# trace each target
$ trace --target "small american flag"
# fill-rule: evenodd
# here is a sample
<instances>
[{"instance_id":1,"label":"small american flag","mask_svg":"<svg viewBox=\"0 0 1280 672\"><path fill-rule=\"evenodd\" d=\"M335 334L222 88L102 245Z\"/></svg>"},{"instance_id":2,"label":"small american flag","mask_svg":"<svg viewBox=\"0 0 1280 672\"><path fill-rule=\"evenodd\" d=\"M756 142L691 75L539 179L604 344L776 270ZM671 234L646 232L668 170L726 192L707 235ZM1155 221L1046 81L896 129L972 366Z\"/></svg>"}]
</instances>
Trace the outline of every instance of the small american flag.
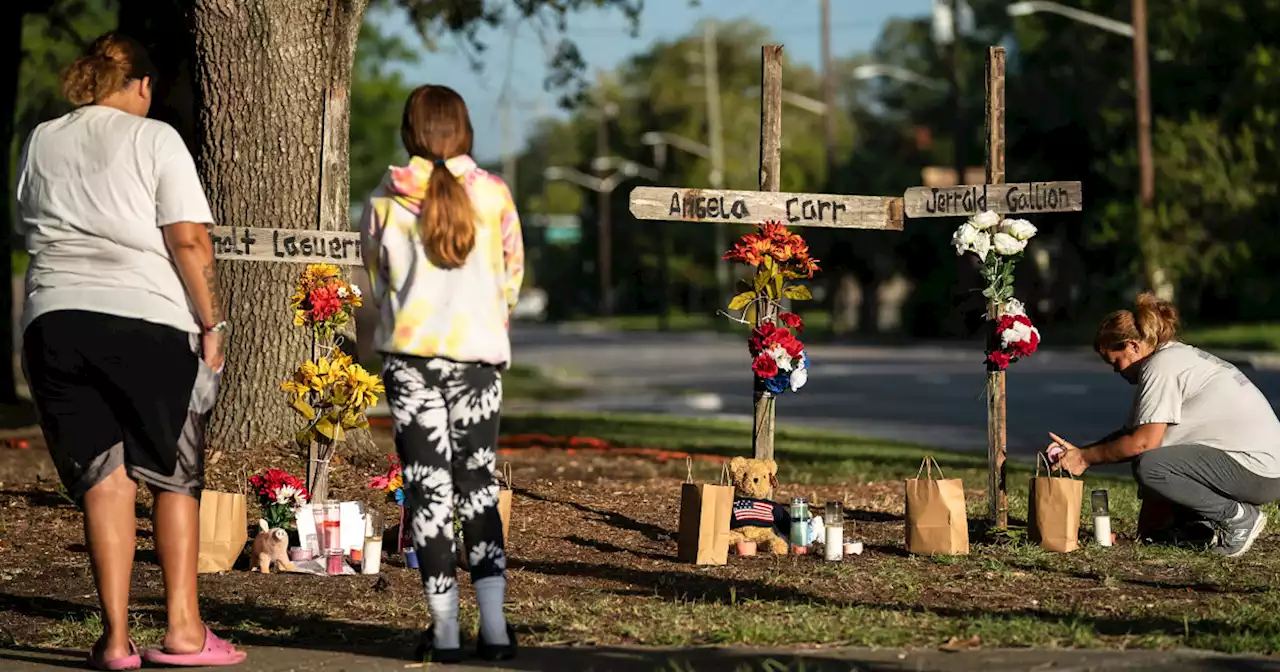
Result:
<instances>
[{"instance_id":1,"label":"small american flag","mask_svg":"<svg viewBox=\"0 0 1280 672\"><path fill-rule=\"evenodd\" d=\"M774 521L773 507L770 503L766 501L746 499L735 500L733 515L735 521L758 521L770 523Z\"/></svg>"}]
</instances>

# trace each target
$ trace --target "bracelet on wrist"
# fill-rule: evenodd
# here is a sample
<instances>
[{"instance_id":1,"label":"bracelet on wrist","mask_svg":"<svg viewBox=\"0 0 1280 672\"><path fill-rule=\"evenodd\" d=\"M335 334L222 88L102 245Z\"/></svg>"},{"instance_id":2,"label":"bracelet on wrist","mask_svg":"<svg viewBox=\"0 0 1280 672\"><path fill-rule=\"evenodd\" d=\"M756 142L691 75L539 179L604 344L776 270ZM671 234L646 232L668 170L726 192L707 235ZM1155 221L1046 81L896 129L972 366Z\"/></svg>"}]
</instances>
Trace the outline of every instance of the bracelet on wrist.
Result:
<instances>
[{"instance_id":1,"label":"bracelet on wrist","mask_svg":"<svg viewBox=\"0 0 1280 672\"><path fill-rule=\"evenodd\" d=\"M204 328L204 334L210 334L225 332L229 327L229 323L224 320L217 323L209 327Z\"/></svg>"}]
</instances>

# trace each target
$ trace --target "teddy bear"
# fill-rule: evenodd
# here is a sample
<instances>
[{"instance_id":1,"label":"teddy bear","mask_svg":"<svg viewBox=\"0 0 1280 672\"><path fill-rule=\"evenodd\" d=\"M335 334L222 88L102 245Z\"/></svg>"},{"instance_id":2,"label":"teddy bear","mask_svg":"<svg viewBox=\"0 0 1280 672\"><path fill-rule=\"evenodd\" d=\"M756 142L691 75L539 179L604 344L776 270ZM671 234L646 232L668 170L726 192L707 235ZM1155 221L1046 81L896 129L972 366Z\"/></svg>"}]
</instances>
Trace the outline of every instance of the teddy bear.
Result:
<instances>
[{"instance_id":1,"label":"teddy bear","mask_svg":"<svg viewBox=\"0 0 1280 672\"><path fill-rule=\"evenodd\" d=\"M296 569L289 560L287 552L288 544L288 532L281 528L271 529L265 519L259 519L260 531L255 537L251 551L251 571L259 571L269 575L273 562L278 570L293 571Z\"/></svg>"},{"instance_id":2,"label":"teddy bear","mask_svg":"<svg viewBox=\"0 0 1280 672\"><path fill-rule=\"evenodd\" d=\"M755 541L760 548L766 548L774 554L786 554L789 548L787 537L790 526L790 513L785 506L768 499L777 485L777 465L775 461L734 457L729 464L731 481L735 489L735 497L730 526L730 545L746 540Z\"/></svg>"}]
</instances>

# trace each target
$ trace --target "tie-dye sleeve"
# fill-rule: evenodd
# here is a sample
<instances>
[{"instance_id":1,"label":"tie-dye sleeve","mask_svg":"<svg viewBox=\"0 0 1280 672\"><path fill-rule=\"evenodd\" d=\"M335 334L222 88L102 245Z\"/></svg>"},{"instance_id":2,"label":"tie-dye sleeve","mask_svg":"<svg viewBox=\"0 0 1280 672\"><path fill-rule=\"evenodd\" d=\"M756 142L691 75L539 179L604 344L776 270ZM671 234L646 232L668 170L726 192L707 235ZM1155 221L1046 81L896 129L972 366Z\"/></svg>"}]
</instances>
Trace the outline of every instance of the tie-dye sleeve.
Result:
<instances>
[{"instance_id":1,"label":"tie-dye sleeve","mask_svg":"<svg viewBox=\"0 0 1280 672\"><path fill-rule=\"evenodd\" d=\"M509 310L513 310L518 300L524 276L524 250L521 225L517 211L509 190L504 187L503 194L505 200L501 215L501 229L505 276L505 294Z\"/></svg>"},{"instance_id":2,"label":"tie-dye sleeve","mask_svg":"<svg viewBox=\"0 0 1280 672\"><path fill-rule=\"evenodd\" d=\"M384 265L381 259L381 241L386 222L387 211L389 203L387 199L375 195L366 201L360 223L362 258L369 279L371 299L375 305L381 303L384 298L388 284Z\"/></svg>"}]
</instances>

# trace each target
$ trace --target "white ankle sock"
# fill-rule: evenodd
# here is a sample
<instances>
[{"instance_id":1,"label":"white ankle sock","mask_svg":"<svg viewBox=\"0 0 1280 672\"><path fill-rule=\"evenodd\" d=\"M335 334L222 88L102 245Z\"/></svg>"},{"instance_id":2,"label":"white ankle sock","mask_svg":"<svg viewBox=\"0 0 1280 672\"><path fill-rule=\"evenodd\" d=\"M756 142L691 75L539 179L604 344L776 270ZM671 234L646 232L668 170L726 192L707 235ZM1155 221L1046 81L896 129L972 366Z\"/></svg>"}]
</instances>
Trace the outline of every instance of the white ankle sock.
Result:
<instances>
[{"instance_id":1,"label":"white ankle sock","mask_svg":"<svg viewBox=\"0 0 1280 672\"><path fill-rule=\"evenodd\" d=\"M1237 502L1235 512L1229 520L1232 523L1241 522L1244 518L1246 514L1246 508Z\"/></svg>"},{"instance_id":2,"label":"white ankle sock","mask_svg":"<svg viewBox=\"0 0 1280 672\"><path fill-rule=\"evenodd\" d=\"M484 641L489 645L502 646L509 644L506 620L504 614L504 607L506 587L506 581L504 576L491 576L474 581L474 587L480 614L480 631Z\"/></svg>"},{"instance_id":3,"label":"white ankle sock","mask_svg":"<svg viewBox=\"0 0 1280 672\"><path fill-rule=\"evenodd\" d=\"M455 649L460 648L460 632L458 620L459 602L459 593L456 585L447 592L442 594L428 594L427 599L429 611L432 617L432 625L434 629L434 637L433 646L437 649Z\"/></svg>"}]
</instances>

